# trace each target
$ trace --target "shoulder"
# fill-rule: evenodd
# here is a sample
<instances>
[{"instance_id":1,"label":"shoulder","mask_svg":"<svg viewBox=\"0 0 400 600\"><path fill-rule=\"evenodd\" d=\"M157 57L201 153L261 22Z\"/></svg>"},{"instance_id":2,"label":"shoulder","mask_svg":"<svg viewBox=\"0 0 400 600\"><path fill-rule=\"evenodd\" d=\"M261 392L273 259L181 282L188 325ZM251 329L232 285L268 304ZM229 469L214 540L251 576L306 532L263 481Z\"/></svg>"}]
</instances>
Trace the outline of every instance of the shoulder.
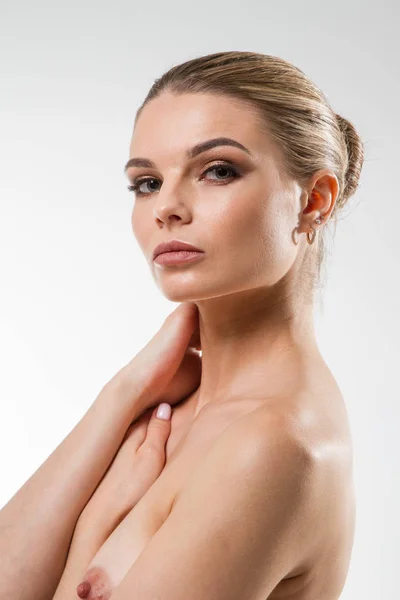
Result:
<instances>
[{"instance_id":1,"label":"shoulder","mask_svg":"<svg viewBox=\"0 0 400 600\"><path fill-rule=\"evenodd\" d=\"M227 543L243 549L250 540L259 545L260 554L272 567L272 555L288 573L309 555L313 532L313 507L315 503L315 469L313 456L293 420L287 415L261 408L237 418L223 432L194 472L174 504L175 521L196 514L198 523L203 523L205 530L219 532L220 538L226 535ZM277 553L277 545L282 542L282 551ZM238 523L242 524L241 528L235 529ZM221 531L225 526L226 534Z\"/></svg>"},{"instance_id":2,"label":"shoulder","mask_svg":"<svg viewBox=\"0 0 400 600\"><path fill-rule=\"evenodd\" d=\"M238 461L238 467L247 468L260 466L260 459L267 459L269 463L280 465L288 460L291 465L295 459L296 464L301 464L309 469L314 463L313 447L310 439L306 435L294 408L289 408L286 412L282 410L275 410L266 405L261 406L249 413L244 415L235 421L226 429L218 442L218 451L222 452L224 447L228 446L230 451L235 453L235 457Z\"/></svg>"},{"instance_id":3,"label":"shoulder","mask_svg":"<svg viewBox=\"0 0 400 600\"><path fill-rule=\"evenodd\" d=\"M199 467L193 472L188 483L199 487L201 482L207 485L213 480L219 482L224 486L230 486L237 491L245 481L249 493L254 492L272 500L273 496L282 498L286 495L293 502L293 494L296 493L296 503L299 513L307 508L314 479L315 465L314 457L309 444L304 441L304 436L292 414L284 414L280 411L274 411L266 406L262 406L234 420L222 433L205 456ZM263 509L262 502L259 507Z\"/></svg>"}]
</instances>

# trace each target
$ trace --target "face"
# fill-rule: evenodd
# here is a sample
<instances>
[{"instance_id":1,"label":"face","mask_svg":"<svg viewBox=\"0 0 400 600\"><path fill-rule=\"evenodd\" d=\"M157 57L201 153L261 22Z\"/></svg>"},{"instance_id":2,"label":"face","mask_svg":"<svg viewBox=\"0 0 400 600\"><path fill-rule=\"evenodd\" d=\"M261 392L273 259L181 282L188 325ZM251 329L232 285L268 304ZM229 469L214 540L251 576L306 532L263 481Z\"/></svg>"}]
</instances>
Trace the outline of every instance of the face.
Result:
<instances>
[{"instance_id":1,"label":"face","mask_svg":"<svg viewBox=\"0 0 400 600\"><path fill-rule=\"evenodd\" d=\"M177 302L201 300L274 284L286 274L296 257L297 248L292 239L292 232L298 221L301 189L284 174L281 155L267 135L261 131L257 115L244 103L234 99L208 94L173 95L165 92L146 105L139 117L131 141L129 157L150 159L155 166L130 166L126 172L130 184L138 186L133 193L132 227L135 237L147 260L157 285L168 299ZM203 251L198 260L168 266L154 262L152 256L156 245L172 240L187 242ZM248 151L232 145L219 145L190 157L186 153L197 144L220 137L232 139L244 146Z\"/></svg>"}]
</instances>

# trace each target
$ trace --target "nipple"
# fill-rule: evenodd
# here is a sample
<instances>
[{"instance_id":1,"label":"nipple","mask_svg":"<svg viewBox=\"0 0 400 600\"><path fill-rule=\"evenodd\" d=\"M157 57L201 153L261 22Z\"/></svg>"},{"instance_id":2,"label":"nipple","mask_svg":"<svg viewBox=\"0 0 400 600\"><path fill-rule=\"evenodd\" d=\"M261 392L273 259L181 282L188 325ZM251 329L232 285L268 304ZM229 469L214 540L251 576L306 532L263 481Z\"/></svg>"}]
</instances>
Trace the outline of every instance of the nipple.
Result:
<instances>
[{"instance_id":1,"label":"nipple","mask_svg":"<svg viewBox=\"0 0 400 600\"><path fill-rule=\"evenodd\" d=\"M106 570L102 567L98 565L92 565L83 576L84 580L77 586L76 591L79 598L90 600L111 600L112 592L115 587Z\"/></svg>"},{"instance_id":2,"label":"nipple","mask_svg":"<svg viewBox=\"0 0 400 600\"><path fill-rule=\"evenodd\" d=\"M91 584L87 581L83 581L85 582L80 583L77 588L77 593L79 597L83 599L87 597L91 590Z\"/></svg>"}]
</instances>

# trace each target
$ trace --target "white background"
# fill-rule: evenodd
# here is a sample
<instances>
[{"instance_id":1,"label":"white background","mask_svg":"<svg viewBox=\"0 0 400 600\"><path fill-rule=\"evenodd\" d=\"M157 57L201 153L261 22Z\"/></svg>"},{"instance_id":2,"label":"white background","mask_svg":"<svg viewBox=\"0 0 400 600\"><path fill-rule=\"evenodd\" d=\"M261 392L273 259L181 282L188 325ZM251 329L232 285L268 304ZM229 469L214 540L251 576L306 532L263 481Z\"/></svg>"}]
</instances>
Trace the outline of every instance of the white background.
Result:
<instances>
[{"instance_id":1,"label":"white background","mask_svg":"<svg viewBox=\"0 0 400 600\"><path fill-rule=\"evenodd\" d=\"M120 0L112 2L8 2L0 1L0 102L1 106L0 163L0 361L0 447L1 465L0 506L4 505L72 429L96 397L103 385L145 345L176 305L166 300L155 285L131 230L130 218L133 196L127 192L123 166L127 160L134 115L155 78L175 64L208 53L227 50L250 50L280 56L301 68L324 91L335 111L352 121L367 146L361 184L338 225L327 266L327 279L322 300L315 310L317 337L323 354L345 396L350 417L354 443L356 490L358 501L356 534L349 574L340 600L398 598L397 561L399 554L399 397L399 207L399 4L395 2L294 2L223 1L134 3Z\"/></svg>"}]
</instances>

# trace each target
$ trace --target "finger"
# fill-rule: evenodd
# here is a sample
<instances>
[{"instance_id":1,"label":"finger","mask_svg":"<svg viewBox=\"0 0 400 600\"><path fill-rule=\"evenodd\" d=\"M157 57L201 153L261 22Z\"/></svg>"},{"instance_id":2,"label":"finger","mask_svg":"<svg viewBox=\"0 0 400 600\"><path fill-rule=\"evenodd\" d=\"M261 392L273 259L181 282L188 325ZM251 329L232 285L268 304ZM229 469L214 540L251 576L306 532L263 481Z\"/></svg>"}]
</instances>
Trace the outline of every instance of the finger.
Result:
<instances>
[{"instance_id":1,"label":"finger","mask_svg":"<svg viewBox=\"0 0 400 600\"><path fill-rule=\"evenodd\" d=\"M164 402L154 409L147 428L146 437L142 445L139 449L140 454L151 452L155 452L160 459L161 463L165 461L165 445L171 430L171 420L172 408L168 403Z\"/></svg>"},{"instance_id":2,"label":"finger","mask_svg":"<svg viewBox=\"0 0 400 600\"><path fill-rule=\"evenodd\" d=\"M202 359L196 351L189 349L186 353L182 362L178 370L173 377L168 386L159 396L159 400L174 405L181 401L195 391L199 386L201 382L202 366Z\"/></svg>"},{"instance_id":3,"label":"finger","mask_svg":"<svg viewBox=\"0 0 400 600\"><path fill-rule=\"evenodd\" d=\"M123 439L122 443L124 443L129 439L130 446L138 447L142 444L145 439L147 430L148 423L151 417L151 413L150 410L146 410L141 416L133 421L128 428Z\"/></svg>"},{"instance_id":4,"label":"finger","mask_svg":"<svg viewBox=\"0 0 400 600\"><path fill-rule=\"evenodd\" d=\"M137 373L141 373L141 382L154 390L165 388L181 363L189 344L190 339L197 325L198 319L197 308L195 304L185 302L167 316L162 326L150 341L128 365Z\"/></svg>"},{"instance_id":5,"label":"finger","mask_svg":"<svg viewBox=\"0 0 400 600\"><path fill-rule=\"evenodd\" d=\"M201 346L200 333L199 326L197 323L197 325L193 332L189 341L188 346L190 348L194 348L197 350L201 350Z\"/></svg>"}]
</instances>

